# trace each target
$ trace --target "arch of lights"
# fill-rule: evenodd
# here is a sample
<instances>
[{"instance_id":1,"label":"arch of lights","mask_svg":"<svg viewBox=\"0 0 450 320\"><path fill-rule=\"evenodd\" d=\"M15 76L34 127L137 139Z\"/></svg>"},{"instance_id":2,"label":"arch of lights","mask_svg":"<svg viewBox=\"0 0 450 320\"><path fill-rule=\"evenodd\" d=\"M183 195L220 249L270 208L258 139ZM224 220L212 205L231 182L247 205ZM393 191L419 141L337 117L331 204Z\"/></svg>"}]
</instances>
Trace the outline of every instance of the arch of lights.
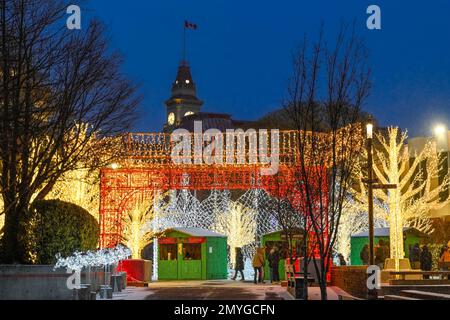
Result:
<instances>
[{"instance_id":1,"label":"arch of lights","mask_svg":"<svg viewBox=\"0 0 450 320\"><path fill-rule=\"evenodd\" d=\"M298 188L299 157L297 145L298 131L284 131L280 133L279 152L279 170L276 175L266 176L259 174L265 165L261 163L247 164L196 165L174 164L171 157L173 145L168 134L160 133L132 133L125 136L122 142L121 152L114 168L102 168L100 175L100 205L101 247L113 247L122 242L122 218L125 212L132 209L136 203L149 202L149 206L154 206L155 218L148 223L148 227L158 231L173 227L196 227L224 232L220 222L224 215L231 214L231 208L245 208L245 215L251 215L255 222L255 226L250 226L242 233L252 233L253 240L243 246L245 255L249 257L260 240L261 235L280 229L278 223L265 204L270 197L284 198L288 197L293 205L299 207L300 192L296 192ZM150 203L156 193L164 193L171 195L164 205ZM210 194L200 201L197 196L197 192ZM153 250L156 258L157 250ZM244 236L235 234L230 236Z\"/></svg>"}]
</instances>

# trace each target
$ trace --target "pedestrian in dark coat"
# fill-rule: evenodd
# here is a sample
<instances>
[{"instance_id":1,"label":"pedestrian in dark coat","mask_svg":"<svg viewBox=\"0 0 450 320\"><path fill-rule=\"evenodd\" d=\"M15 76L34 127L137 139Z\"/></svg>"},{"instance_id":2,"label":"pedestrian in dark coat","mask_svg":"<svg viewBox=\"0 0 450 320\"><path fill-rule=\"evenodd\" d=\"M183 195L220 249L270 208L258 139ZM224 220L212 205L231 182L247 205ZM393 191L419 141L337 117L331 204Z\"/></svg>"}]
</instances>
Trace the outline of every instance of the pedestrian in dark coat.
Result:
<instances>
[{"instance_id":1,"label":"pedestrian in dark coat","mask_svg":"<svg viewBox=\"0 0 450 320\"><path fill-rule=\"evenodd\" d=\"M346 266L347 264L347 263L343 255L342 254L338 254L338 257L340 266Z\"/></svg>"},{"instance_id":2,"label":"pedestrian in dark coat","mask_svg":"<svg viewBox=\"0 0 450 320\"><path fill-rule=\"evenodd\" d=\"M431 271L432 269L432 255L427 246L423 246L422 251L420 255L420 269L423 271ZM429 279L429 276L425 275L427 276L424 276L425 279Z\"/></svg>"},{"instance_id":3,"label":"pedestrian in dark coat","mask_svg":"<svg viewBox=\"0 0 450 320\"><path fill-rule=\"evenodd\" d=\"M238 272L240 273L241 277L241 281L245 281L244 272L243 274L244 266L244 257L241 248L236 248L235 268L235 274L232 280L236 280L237 278Z\"/></svg>"},{"instance_id":4,"label":"pedestrian in dark coat","mask_svg":"<svg viewBox=\"0 0 450 320\"><path fill-rule=\"evenodd\" d=\"M369 246L367 243L363 248L360 253L360 258L364 266L369 264Z\"/></svg>"},{"instance_id":5,"label":"pedestrian in dark coat","mask_svg":"<svg viewBox=\"0 0 450 320\"><path fill-rule=\"evenodd\" d=\"M387 247L382 239L380 239L377 246L375 248L375 255L374 260L375 264L379 266L381 268L379 269L384 269L384 265L386 258L387 260L388 254L387 256L388 250L390 248Z\"/></svg>"},{"instance_id":6,"label":"pedestrian in dark coat","mask_svg":"<svg viewBox=\"0 0 450 320\"><path fill-rule=\"evenodd\" d=\"M280 250L275 245L270 251L268 257L271 279L271 283L274 283L279 282L279 268L280 254Z\"/></svg>"},{"instance_id":7,"label":"pedestrian in dark coat","mask_svg":"<svg viewBox=\"0 0 450 320\"><path fill-rule=\"evenodd\" d=\"M421 251L420 247L418 243L417 242L411 250L410 255L410 260L412 268L413 269L419 269L421 265Z\"/></svg>"}]
</instances>

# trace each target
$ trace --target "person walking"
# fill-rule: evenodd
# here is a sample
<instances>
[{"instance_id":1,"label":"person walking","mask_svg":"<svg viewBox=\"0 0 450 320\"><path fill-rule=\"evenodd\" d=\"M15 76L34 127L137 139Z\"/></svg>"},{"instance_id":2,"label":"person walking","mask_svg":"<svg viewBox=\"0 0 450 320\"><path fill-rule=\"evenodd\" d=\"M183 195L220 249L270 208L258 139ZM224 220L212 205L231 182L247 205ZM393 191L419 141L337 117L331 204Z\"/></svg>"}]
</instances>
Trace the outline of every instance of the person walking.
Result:
<instances>
[{"instance_id":1,"label":"person walking","mask_svg":"<svg viewBox=\"0 0 450 320\"><path fill-rule=\"evenodd\" d=\"M420 257L420 269L423 271L431 271L432 269L432 255L427 246L425 245L424 245L421 252ZM429 279L429 277L428 275L424 275L424 279Z\"/></svg>"},{"instance_id":2,"label":"person walking","mask_svg":"<svg viewBox=\"0 0 450 320\"><path fill-rule=\"evenodd\" d=\"M240 273L241 277L241 281L245 281L245 277L243 272L244 268L244 257L241 248L236 248L235 250L236 254L235 261L235 274L232 280L236 280L237 278L238 272Z\"/></svg>"},{"instance_id":3,"label":"person walking","mask_svg":"<svg viewBox=\"0 0 450 320\"><path fill-rule=\"evenodd\" d=\"M421 251L420 247L418 243L416 243L413 247L410 252L410 260L412 269L416 270L419 269L420 269L420 264L421 260L420 259L421 255Z\"/></svg>"},{"instance_id":4,"label":"person walking","mask_svg":"<svg viewBox=\"0 0 450 320\"><path fill-rule=\"evenodd\" d=\"M343 255L342 254L338 254L339 264L341 266L346 266L347 264L347 263Z\"/></svg>"},{"instance_id":5,"label":"person walking","mask_svg":"<svg viewBox=\"0 0 450 320\"><path fill-rule=\"evenodd\" d=\"M379 266L381 268L379 269L384 269L384 264L387 257L387 249L388 249L385 245L383 240L381 239L380 239L375 249L375 256L374 260L375 264Z\"/></svg>"},{"instance_id":6,"label":"person walking","mask_svg":"<svg viewBox=\"0 0 450 320\"><path fill-rule=\"evenodd\" d=\"M369 264L369 246L367 243L363 248L360 253L360 258L364 266Z\"/></svg>"},{"instance_id":7,"label":"person walking","mask_svg":"<svg viewBox=\"0 0 450 320\"><path fill-rule=\"evenodd\" d=\"M263 283L263 277L262 273L264 264L264 248L258 248L253 258L252 264L254 269L254 282L255 284L259 283Z\"/></svg>"},{"instance_id":8,"label":"person walking","mask_svg":"<svg viewBox=\"0 0 450 320\"><path fill-rule=\"evenodd\" d=\"M280 252L277 246L274 246L270 251L268 257L270 272L271 283L275 283L279 282L279 270Z\"/></svg>"},{"instance_id":9,"label":"person walking","mask_svg":"<svg viewBox=\"0 0 450 320\"><path fill-rule=\"evenodd\" d=\"M449 271L450 267L450 240L446 248L441 255L440 260L441 270L444 271Z\"/></svg>"}]
</instances>

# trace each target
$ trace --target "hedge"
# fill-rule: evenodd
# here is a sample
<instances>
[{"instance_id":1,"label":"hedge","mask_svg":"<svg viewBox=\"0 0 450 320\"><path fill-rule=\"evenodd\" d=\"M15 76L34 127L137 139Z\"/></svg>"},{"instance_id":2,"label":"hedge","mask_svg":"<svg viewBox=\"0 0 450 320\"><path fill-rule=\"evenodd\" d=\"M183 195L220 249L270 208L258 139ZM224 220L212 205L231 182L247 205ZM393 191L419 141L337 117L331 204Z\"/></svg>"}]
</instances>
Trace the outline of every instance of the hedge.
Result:
<instances>
[{"instance_id":1,"label":"hedge","mask_svg":"<svg viewBox=\"0 0 450 320\"><path fill-rule=\"evenodd\" d=\"M97 221L88 211L81 207L74 204L57 200L40 200L33 203L30 209L29 216L25 223L26 234L25 239L28 250L30 262L36 264L55 264L55 255L59 253L63 256L69 256L75 251L84 251L96 249L98 243L99 233L99 226Z\"/></svg>"}]
</instances>

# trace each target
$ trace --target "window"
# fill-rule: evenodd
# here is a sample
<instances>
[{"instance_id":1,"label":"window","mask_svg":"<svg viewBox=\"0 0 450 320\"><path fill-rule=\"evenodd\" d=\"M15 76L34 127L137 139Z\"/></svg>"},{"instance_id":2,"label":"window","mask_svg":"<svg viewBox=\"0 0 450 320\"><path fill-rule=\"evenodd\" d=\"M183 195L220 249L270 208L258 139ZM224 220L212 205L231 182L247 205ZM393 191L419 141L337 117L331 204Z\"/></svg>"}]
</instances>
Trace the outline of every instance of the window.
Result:
<instances>
[{"instance_id":1,"label":"window","mask_svg":"<svg viewBox=\"0 0 450 320\"><path fill-rule=\"evenodd\" d=\"M186 260L201 260L201 244L183 244L183 259Z\"/></svg>"},{"instance_id":2,"label":"window","mask_svg":"<svg viewBox=\"0 0 450 320\"><path fill-rule=\"evenodd\" d=\"M170 261L173 260L177 260L177 244L161 244L160 247L160 260Z\"/></svg>"}]
</instances>

